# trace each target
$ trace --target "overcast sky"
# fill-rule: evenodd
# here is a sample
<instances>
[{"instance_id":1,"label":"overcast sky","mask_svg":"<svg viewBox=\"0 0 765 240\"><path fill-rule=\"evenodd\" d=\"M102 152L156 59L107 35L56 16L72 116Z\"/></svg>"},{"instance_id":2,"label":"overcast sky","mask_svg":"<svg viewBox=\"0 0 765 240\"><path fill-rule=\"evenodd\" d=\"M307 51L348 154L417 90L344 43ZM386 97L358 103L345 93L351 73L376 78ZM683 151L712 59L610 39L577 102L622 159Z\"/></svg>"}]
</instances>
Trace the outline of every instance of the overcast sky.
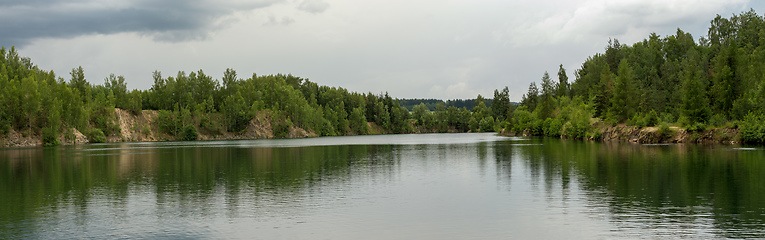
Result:
<instances>
[{"instance_id":1,"label":"overcast sky","mask_svg":"<svg viewBox=\"0 0 765 240\"><path fill-rule=\"evenodd\" d=\"M662 36L671 35L680 28L698 38L705 35L710 21L718 14L726 18L753 8L761 16L765 11L764 1L728 0L517 0L493 1L468 0L192 0L0 0L0 45L8 47L15 44L22 56L27 56L42 69L51 70L68 80L72 68L82 66L89 82L103 85L103 79L111 73L125 76L129 89L149 89L152 83L152 71L159 70L165 77L201 69L218 80L226 68L235 69L241 78L266 74L287 73L306 78L321 85L340 86L356 92L390 93L392 97L409 98L465 99L482 95L491 98L494 90L509 86L512 101L519 101L532 81L538 82L546 70L555 80L559 64L565 65L571 82L575 79L574 72L587 57L604 50L610 37L627 44L645 39L652 31Z\"/></svg>"}]
</instances>

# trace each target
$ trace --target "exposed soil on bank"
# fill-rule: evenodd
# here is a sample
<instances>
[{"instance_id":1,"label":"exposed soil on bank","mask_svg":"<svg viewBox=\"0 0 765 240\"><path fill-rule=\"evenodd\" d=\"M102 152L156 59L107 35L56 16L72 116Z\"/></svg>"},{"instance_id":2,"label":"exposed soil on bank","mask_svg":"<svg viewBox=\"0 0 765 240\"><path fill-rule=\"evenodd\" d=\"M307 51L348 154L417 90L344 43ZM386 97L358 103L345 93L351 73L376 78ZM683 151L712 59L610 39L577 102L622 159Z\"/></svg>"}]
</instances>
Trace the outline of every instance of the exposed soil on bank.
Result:
<instances>
[{"instance_id":1,"label":"exposed soil on bank","mask_svg":"<svg viewBox=\"0 0 765 240\"><path fill-rule=\"evenodd\" d=\"M159 112L155 110L144 110L139 114L136 115L126 110L120 109L115 109L115 113L114 123L119 126L119 132L111 135L107 136L107 142L111 143L118 142L142 142L165 141L172 141L176 140L175 136L161 132L156 121ZM216 134L198 130L199 134L199 140L223 140L246 139L270 139L275 137L272 126L271 111L260 111L256 115L249 123L244 131L240 133L226 132ZM42 136L37 132L18 132L12 129L6 136L0 136L0 147L30 147L43 145ZM75 128L71 128L67 130L63 130L58 138L62 145L68 145L85 144L89 143L87 137ZM315 133L295 126L291 126L284 138L297 138L318 137Z\"/></svg>"},{"instance_id":2,"label":"exposed soil on bank","mask_svg":"<svg viewBox=\"0 0 765 240\"><path fill-rule=\"evenodd\" d=\"M738 129L726 128L719 128L690 132L678 127L670 127L669 133L662 133L658 127L650 127L640 128L633 126L616 125L618 126L601 126L599 129L601 133L601 141L622 141L639 143L643 144L664 143L712 143L735 144L739 143L738 133Z\"/></svg>"},{"instance_id":3,"label":"exposed soil on bank","mask_svg":"<svg viewBox=\"0 0 765 240\"><path fill-rule=\"evenodd\" d=\"M616 126L610 126L605 124L600 121L593 121L592 126L595 131L600 134L595 134L595 137L590 137L585 140L611 142L615 141L622 142L630 142L644 144L671 143L689 143L712 144L736 144L740 143L739 130L734 128L721 128L709 129L701 131L688 131L679 127L669 127L669 131L662 132L658 127L649 127L641 128L634 126L627 126L623 123ZM510 136L518 136L516 134L502 130L499 135ZM528 130L526 132L521 136L529 136ZM564 135L560 138L566 138Z\"/></svg>"},{"instance_id":4,"label":"exposed soil on bank","mask_svg":"<svg viewBox=\"0 0 765 240\"><path fill-rule=\"evenodd\" d=\"M658 127L650 127L640 128L622 124L615 126L609 126L600 121L593 121L593 128L600 133L586 140L595 141L612 141L631 142L644 144L663 143L712 143L735 144L739 143L739 130L732 128L719 128L693 132L677 127L670 127L669 131L662 132ZM107 137L107 142L135 142L176 141L175 136L161 132L156 121L159 112L155 110L145 110L136 115L126 110L116 108L114 122L119 126L120 131ZM197 128L200 140L275 139L270 111L266 110L257 113L255 117L251 119L245 130L239 133L228 132L209 133ZM0 147L23 147L42 146L43 142L40 134L33 131L21 132L11 129L7 135L0 137ZM75 128L63 129L58 138L63 145L89 144L87 137ZM316 133L295 126L291 126L284 138L297 138L318 137ZM373 122L368 122L370 134L387 134L388 132ZM437 129L427 129L419 127L414 127L415 133L435 133ZM515 136L515 134L503 130L498 134L508 136ZM455 129L450 129L446 132L460 132Z\"/></svg>"}]
</instances>

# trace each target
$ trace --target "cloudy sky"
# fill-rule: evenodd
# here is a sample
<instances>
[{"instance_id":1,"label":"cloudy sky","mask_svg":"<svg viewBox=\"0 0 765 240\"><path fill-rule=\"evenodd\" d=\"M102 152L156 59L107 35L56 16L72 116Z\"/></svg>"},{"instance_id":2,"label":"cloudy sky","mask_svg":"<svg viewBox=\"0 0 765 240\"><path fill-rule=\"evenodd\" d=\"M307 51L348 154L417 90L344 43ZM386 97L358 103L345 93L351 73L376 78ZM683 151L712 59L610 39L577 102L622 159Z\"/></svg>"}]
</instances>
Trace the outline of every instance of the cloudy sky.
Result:
<instances>
[{"instance_id":1,"label":"cloudy sky","mask_svg":"<svg viewBox=\"0 0 765 240\"><path fill-rule=\"evenodd\" d=\"M71 68L82 66L90 83L99 84L111 73L125 76L130 89L149 89L152 83L151 73L157 70L168 76L201 69L219 80L226 68L234 68L243 79L256 74L290 73L324 85L339 86L358 92L388 92L396 98L472 99L479 94L491 97L494 89L510 87L511 100L519 101L532 81L538 81L546 70L555 77L559 64L563 64L572 82L575 71L587 57L604 50L610 37L629 44L644 39L652 31L662 36L671 35L680 28L698 38L705 35L710 21L717 14L727 17L753 8L761 16L765 11L765 1L729 0L486 0L130 0L0 0L0 45L17 47L21 55L30 57L42 69L51 70L68 80Z\"/></svg>"}]
</instances>

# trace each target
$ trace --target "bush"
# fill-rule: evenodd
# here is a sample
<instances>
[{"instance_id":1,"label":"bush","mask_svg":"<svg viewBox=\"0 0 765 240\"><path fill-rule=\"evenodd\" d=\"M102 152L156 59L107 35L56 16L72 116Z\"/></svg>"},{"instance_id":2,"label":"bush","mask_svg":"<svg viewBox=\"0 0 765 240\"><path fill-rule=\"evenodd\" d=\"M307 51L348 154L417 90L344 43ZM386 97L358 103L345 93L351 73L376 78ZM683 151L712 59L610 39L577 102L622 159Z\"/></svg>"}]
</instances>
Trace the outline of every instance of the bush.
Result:
<instances>
[{"instance_id":1,"label":"bush","mask_svg":"<svg viewBox=\"0 0 765 240\"><path fill-rule=\"evenodd\" d=\"M686 131L691 132L698 132L703 131L707 128L706 127L704 123L696 122L698 123L689 124L691 125L686 126Z\"/></svg>"},{"instance_id":2,"label":"bush","mask_svg":"<svg viewBox=\"0 0 765 240\"><path fill-rule=\"evenodd\" d=\"M712 126L719 127L724 126L727 122L727 120L723 114L714 114L709 120L709 125Z\"/></svg>"},{"instance_id":3,"label":"bush","mask_svg":"<svg viewBox=\"0 0 765 240\"><path fill-rule=\"evenodd\" d=\"M587 137L594 140L600 140L602 136L602 132L600 130L596 129L592 129L587 133Z\"/></svg>"},{"instance_id":4,"label":"bush","mask_svg":"<svg viewBox=\"0 0 765 240\"><path fill-rule=\"evenodd\" d=\"M288 136L290 128L294 125L291 121L286 115L282 114L274 114L272 117L272 126L273 132L275 137L279 138L283 138Z\"/></svg>"},{"instance_id":5,"label":"bush","mask_svg":"<svg viewBox=\"0 0 765 240\"><path fill-rule=\"evenodd\" d=\"M109 134L116 133L120 131L119 127L120 126L113 121L115 117L114 110L113 108L96 107L91 110L90 121L96 129L98 129Z\"/></svg>"},{"instance_id":6,"label":"bush","mask_svg":"<svg viewBox=\"0 0 765 240\"><path fill-rule=\"evenodd\" d=\"M658 128L657 133L663 138L669 138L672 136L673 132L673 131L667 123L661 123Z\"/></svg>"},{"instance_id":7,"label":"bush","mask_svg":"<svg viewBox=\"0 0 765 240\"><path fill-rule=\"evenodd\" d=\"M484 118L479 122L480 130L482 132L490 132L494 131L494 126L495 122L493 117L489 116L488 116Z\"/></svg>"},{"instance_id":8,"label":"bush","mask_svg":"<svg viewBox=\"0 0 765 240\"><path fill-rule=\"evenodd\" d=\"M200 118L199 125L200 130L209 134L211 133L214 134L223 134L223 125L216 119L207 114L203 114Z\"/></svg>"},{"instance_id":9,"label":"bush","mask_svg":"<svg viewBox=\"0 0 765 240\"><path fill-rule=\"evenodd\" d=\"M666 113L662 113L660 119L661 122L672 123L677 122L677 118L673 114L664 112Z\"/></svg>"},{"instance_id":10,"label":"bush","mask_svg":"<svg viewBox=\"0 0 765 240\"><path fill-rule=\"evenodd\" d=\"M533 114L525 110L525 108L521 108L514 111L512 121L512 131L517 134L523 133L527 129L532 128L532 123L536 120Z\"/></svg>"},{"instance_id":11,"label":"bush","mask_svg":"<svg viewBox=\"0 0 765 240\"><path fill-rule=\"evenodd\" d=\"M199 135L196 128L192 125L188 125L184 126L182 131L181 133L180 140L185 141L193 141L198 139L199 137Z\"/></svg>"},{"instance_id":12,"label":"bush","mask_svg":"<svg viewBox=\"0 0 765 240\"><path fill-rule=\"evenodd\" d=\"M652 111L647 115L646 116L644 121L646 125L646 126L653 127L659 124L659 120L660 120L658 115L654 110L650 110Z\"/></svg>"},{"instance_id":13,"label":"bush","mask_svg":"<svg viewBox=\"0 0 765 240\"><path fill-rule=\"evenodd\" d=\"M627 121L627 125L631 126L635 126L641 128L645 127L647 125L645 120L639 113L634 115L632 115L634 116Z\"/></svg>"},{"instance_id":14,"label":"bush","mask_svg":"<svg viewBox=\"0 0 765 240\"><path fill-rule=\"evenodd\" d=\"M180 127L180 121L177 120L173 113L173 112L165 110L161 110L158 114L154 121L157 123L160 132L165 133L172 135L176 135L177 131Z\"/></svg>"},{"instance_id":15,"label":"bush","mask_svg":"<svg viewBox=\"0 0 765 240\"><path fill-rule=\"evenodd\" d=\"M94 143L103 143L107 140L105 135L102 130L97 128L94 128L88 132L88 138L89 142Z\"/></svg>"},{"instance_id":16,"label":"bush","mask_svg":"<svg viewBox=\"0 0 765 240\"><path fill-rule=\"evenodd\" d=\"M537 136L543 135L544 133L543 125L544 121L540 119L534 119L531 126L530 130L532 135Z\"/></svg>"},{"instance_id":17,"label":"bush","mask_svg":"<svg viewBox=\"0 0 765 240\"><path fill-rule=\"evenodd\" d=\"M549 118L545 120L544 125L544 135L549 136L555 137L559 137L561 134L563 127L563 120L559 118L558 118L553 119Z\"/></svg>"},{"instance_id":18,"label":"bush","mask_svg":"<svg viewBox=\"0 0 765 240\"><path fill-rule=\"evenodd\" d=\"M479 126L479 122L475 117L471 117L468 123L468 125L471 131L474 132L478 132L480 130Z\"/></svg>"},{"instance_id":19,"label":"bush","mask_svg":"<svg viewBox=\"0 0 765 240\"><path fill-rule=\"evenodd\" d=\"M142 126L141 127L141 133L145 135L149 135L151 134L151 130L149 126L148 125L144 125Z\"/></svg>"},{"instance_id":20,"label":"bush","mask_svg":"<svg viewBox=\"0 0 765 240\"><path fill-rule=\"evenodd\" d=\"M61 144L61 143L57 138L57 130L52 127L45 127L44 129L43 127L42 135L44 146L56 146Z\"/></svg>"},{"instance_id":21,"label":"bush","mask_svg":"<svg viewBox=\"0 0 765 240\"><path fill-rule=\"evenodd\" d=\"M745 116L743 121L739 125L739 132L741 139L743 143L765 143L765 123L762 121L765 121L765 117L761 114L755 114L751 112Z\"/></svg>"},{"instance_id":22,"label":"bush","mask_svg":"<svg viewBox=\"0 0 765 240\"><path fill-rule=\"evenodd\" d=\"M589 119L585 116L576 116L570 121L563 125L563 131L566 137L576 139L585 139L588 131L590 131L591 127L589 123Z\"/></svg>"}]
</instances>

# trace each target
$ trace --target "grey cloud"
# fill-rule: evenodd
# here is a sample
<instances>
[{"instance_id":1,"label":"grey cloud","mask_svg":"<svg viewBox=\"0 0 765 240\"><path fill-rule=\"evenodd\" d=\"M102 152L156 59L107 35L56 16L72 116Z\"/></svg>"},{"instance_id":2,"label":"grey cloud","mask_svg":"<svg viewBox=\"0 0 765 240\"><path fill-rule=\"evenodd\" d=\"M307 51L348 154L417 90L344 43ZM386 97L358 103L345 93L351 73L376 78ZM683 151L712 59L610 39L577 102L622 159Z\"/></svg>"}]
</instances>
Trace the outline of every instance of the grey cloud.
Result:
<instances>
[{"instance_id":1,"label":"grey cloud","mask_svg":"<svg viewBox=\"0 0 765 240\"><path fill-rule=\"evenodd\" d=\"M329 4L321 0L303 0L299 6L298 7L299 10L305 11L311 13L320 13L325 11L329 6Z\"/></svg>"},{"instance_id":2,"label":"grey cloud","mask_svg":"<svg viewBox=\"0 0 765 240\"><path fill-rule=\"evenodd\" d=\"M273 26L284 25L288 25L294 22L295 22L295 20L289 17L284 17L280 20L278 20L275 16L271 15L273 16L269 16L268 21L262 25L267 26Z\"/></svg>"},{"instance_id":3,"label":"grey cloud","mask_svg":"<svg viewBox=\"0 0 765 240\"><path fill-rule=\"evenodd\" d=\"M120 2L113 2L112 6L105 4L109 2L94 0L69 1L53 0L34 0L20 2L0 1L0 40L0 45L11 46L9 45L23 46L35 39L44 38L69 38L91 34L109 34L125 32L134 32L144 35L152 36L156 41L181 41L205 39L209 32L225 26L225 18L234 12L251 10L269 6L281 0L246 1L180 0L165 0L161 1L143 0Z\"/></svg>"}]
</instances>

